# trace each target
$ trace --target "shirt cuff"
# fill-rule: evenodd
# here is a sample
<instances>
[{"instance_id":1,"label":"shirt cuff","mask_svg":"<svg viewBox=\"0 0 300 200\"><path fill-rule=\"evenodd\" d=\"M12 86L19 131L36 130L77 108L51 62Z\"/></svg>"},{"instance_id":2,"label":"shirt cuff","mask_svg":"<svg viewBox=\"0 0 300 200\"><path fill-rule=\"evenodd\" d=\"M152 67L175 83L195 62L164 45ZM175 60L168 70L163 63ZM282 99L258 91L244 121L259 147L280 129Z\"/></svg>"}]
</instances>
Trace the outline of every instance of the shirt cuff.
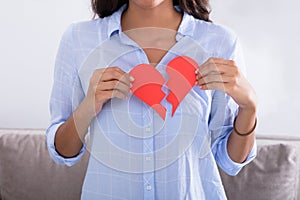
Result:
<instances>
[{"instance_id":1,"label":"shirt cuff","mask_svg":"<svg viewBox=\"0 0 300 200\"><path fill-rule=\"evenodd\" d=\"M47 137L47 146L50 156L57 164L61 164L69 166L69 167L72 166L78 162L86 151L86 143L84 142L83 146L80 151L78 155L74 157L70 158L66 158L60 155L56 150L54 144L55 135L58 129L64 122L61 122L50 126L46 131Z\"/></svg>"},{"instance_id":2,"label":"shirt cuff","mask_svg":"<svg viewBox=\"0 0 300 200\"><path fill-rule=\"evenodd\" d=\"M228 154L227 145L228 140L229 136L233 133L229 134L227 134L227 136L221 140L219 145L218 146L216 160L222 170L228 174L228 175L233 176L237 175L243 167L249 163L256 157L257 151L257 147L256 140L255 140L252 148L246 160L242 163L238 163L233 161Z\"/></svg>"}]
</instances>

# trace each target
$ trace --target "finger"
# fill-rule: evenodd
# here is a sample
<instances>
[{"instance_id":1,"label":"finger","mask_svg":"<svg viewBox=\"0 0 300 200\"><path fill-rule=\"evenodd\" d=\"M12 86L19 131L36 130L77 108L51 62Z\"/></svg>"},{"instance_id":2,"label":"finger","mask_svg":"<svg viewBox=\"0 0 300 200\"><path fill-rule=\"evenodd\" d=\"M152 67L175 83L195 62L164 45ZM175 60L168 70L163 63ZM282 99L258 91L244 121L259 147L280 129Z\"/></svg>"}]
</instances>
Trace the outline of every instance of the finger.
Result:
<instances>
[{"instance_id":1,"label":"finger","mask_svg":"<svg viewBox=\"0 0 300 200\"><path fill-rule=\"evenodd\" d=\"M129 86L125 84L122 82L115 80L112 81L100 82L97 87L97 90L103 91L114 90L118 90L126 94L130 92L130 89L132 85L130 84Z\"/></svg>"},{"instance_id":2,"label":"finger","mask_svg":"<svg viewBox=\"0 0 300 200\"><path fill-rule=\"evenodd\" d=\"M96 69L93 74L91 80L92 82L96 82L97 83L101 81L119 80L129 85L134 79L128 74L118 67L110 67L106 68Z\"/></svg>"},{"instance_id":3,"label":"finger","mask_svg":"<svg viewBox=\"0 0 300 200\"><path fill-rule=\"evenodd\" d=\"M216 74L210 74L204 77L200 77L202 78L198 79L197 84L200 85L216 82L220 82L227 83L232 82L234 81L234 77L232 76L227 76L223 74L224 75Z\"/></svg>"},{"instance_id":4,"label":"finger","mask_svg":"<svg viewBox=\"0 0 300 200\"><path fill-rule=\"evenodd\" d=\"M214 59L208 59L205 63L201 65L197 72L198 76L202 76L203 77L210 73L214 72L215 73L221 73L218 68L216 64L213 60Z\"/></svg>"},{"instance_id":5,"label":"finger","mask_svg":"<svg viewBox=\"0 0 300 200\"><path fill-rule=\"evenodd\" d=\"M228 65L232 66L236 66L236 64L234 60L229 60L220 58L216 58L214 57L209 59L208 60L208 61L213 62L216 64Z\"/></svg>"},{"instance_id":6,"label":"finger","mask_svg":"<svg viewBox=\"0 0 300 200\"><path fill-rule=\"evenodd\" d=\"M236 68L228 65L219 64L209 63L208 64L204 64L202 68L201 66L201 70L200 68L196 77L196 79L198 79L202 77L204 77L211 74L225 74L227 76L234 76L236 73Z\"/></svg>"},{"instance_id":7,"label":"finger","mask_svg":"<svg viewBox=\"0 0 300 200\"><path fill-rule=\"evenodd\" d=\"M127 96L123 93L118 90L111 90L107 91L102 91L96 94L95 96L96 100L100 101L112 99L113 98L126 99Z\"/></svg>"},{"instance_id":8,"label":"finger","mask_svg":"<svg viewBox=\"0 0 300 200\"><path fill-rule=\"evenodd\" d=\"M132 78L131 78L129 74L126 73L120 69L116 67L112 68L109 68L103 72L102 77L101 75L100 81L109 81L116 80L120 81L129 86Z\"/></svg>"},{"instance_id":9,"label":"finger","mask_svg":"<svg viewBox=\"0 0 300 200\"><path fill-rule=\"evenodd\" d=\"M119 73L123 76L124 76L129 79L130 79L131 82L135 80L133 80L133 77L132 77L127 73L118 67L114 66L116 67L111 67L107 68L108 73L110 71L115 71Z\"/></svg>"},{"instance_id":10,"label":"finger","mask_svg":"<svg viewBox=\"0 0 300 200\"><path fill-rule=\"evenodd\" d=\"M108 92L112 93L111 94L111 98L114 98L125 99L128 97L126 95L118 90L113 90Z\"/></svg>"},{"instance_id":11,"label":"finger","mask_svg":"<svg viewBox=\"0 0 300 200\"><path fill-rule=\"evenodd\" d=\"M206 90L216 90L224 92L228 91L227 90L227 85L230 83L217 82L214 82L210 83L198 86L201 88L199 89Z\"/></svg>"}]
</instances>

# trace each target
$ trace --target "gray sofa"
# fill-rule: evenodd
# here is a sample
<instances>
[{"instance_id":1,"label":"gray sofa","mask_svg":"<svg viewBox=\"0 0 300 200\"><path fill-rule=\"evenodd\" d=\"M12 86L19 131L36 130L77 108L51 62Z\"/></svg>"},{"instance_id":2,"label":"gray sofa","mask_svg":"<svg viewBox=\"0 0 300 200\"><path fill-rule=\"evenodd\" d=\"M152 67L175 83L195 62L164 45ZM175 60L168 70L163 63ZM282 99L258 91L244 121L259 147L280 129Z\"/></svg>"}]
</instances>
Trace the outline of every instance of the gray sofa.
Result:
<instances>
[{"instance_id":1,"label":"gray sofa","mask_svg":"<svg viewBox=\"0 0 300 200\"><path fill-rule=\"evenodd\" d=\"M45 141L45 130L30 130L0 129L0 199L5 200L73 200L80 199L80 192L86 170L89 154L85 154L79 163L72 167L60 166L55 164L51 159L48 154ZM221 175L228 199L237 200L300 200L300 138L282 137L266 137L260 136L257 138L258 146L258 156L252 163L248 165L235 177L230 177L220 170Z\"/></svg>"}]
</instances>

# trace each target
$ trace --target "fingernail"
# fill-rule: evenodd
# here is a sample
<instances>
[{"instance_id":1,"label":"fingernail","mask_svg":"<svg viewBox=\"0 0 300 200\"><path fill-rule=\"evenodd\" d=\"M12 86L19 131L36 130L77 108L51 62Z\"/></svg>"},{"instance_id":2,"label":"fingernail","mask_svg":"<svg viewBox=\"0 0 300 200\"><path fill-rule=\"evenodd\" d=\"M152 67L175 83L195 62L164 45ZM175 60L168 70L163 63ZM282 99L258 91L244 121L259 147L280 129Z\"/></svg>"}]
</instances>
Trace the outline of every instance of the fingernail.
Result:
<instances>
[{"instance_id":1,"label":"fingernail","mask_svg":"<svg viewBox=\"0 0 300 200\"><path fill-rule=\"evenodd\" d=\"M130 82L130 88L134 87L133 86Z\"/></svg>"},{"instance_id":2,"label":"fingernail","mask_svg":"<svg viewBox=\"0 0 300 200\"><path fill-rule=\"evenodd\" d=\"M195 72L195 74L198 74L199 70L200 69L196 69Z\"/></svg>"},{"instance_id":3,"label":"fingernail","mask_svg":"<svg viewBox=\"0 0 300 200\"><path fill-rule=\"evenodd\" d=\"M131 75L130 77L130 81L133 82L135 80Z\"/></svg>"}]
</instances>

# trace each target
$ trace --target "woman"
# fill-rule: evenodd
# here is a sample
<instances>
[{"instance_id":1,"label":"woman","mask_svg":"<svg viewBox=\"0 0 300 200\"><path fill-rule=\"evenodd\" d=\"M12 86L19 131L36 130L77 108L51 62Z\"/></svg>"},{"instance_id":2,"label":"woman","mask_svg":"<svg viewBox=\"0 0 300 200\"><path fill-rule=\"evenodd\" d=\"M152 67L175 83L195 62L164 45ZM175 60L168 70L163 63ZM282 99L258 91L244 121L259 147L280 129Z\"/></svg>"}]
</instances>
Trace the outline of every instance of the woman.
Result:
<instances>
[{"instance_id":1,"label":"woman","mask_svg":"<svg viewBox=\"0 0 300 200\"><path fill-rule=\"evenodd\" d=\"M100 18L85 22L72 24L64 34L57 57L55 76L50 105L52 120L47 132L47 142L50 155L58 163L72 166L79 160L86 150L85 136L89 132L91 138L90 159L82 191L82 199L226 199L216 163L229 175L235 175L256 156L255 133L257 105L255 92L241 72L243 63L238 41L235 35L228 30L210 22L207 0L121 0L92 0L93 11ZM196 83L182 100L173 114L172 103L166 98L173 90L167 82L173 78L165 67L178 56L187 56L198 64L195 76ZM139 64L157 74L165 83L161 85L164 97L160 104L165 110L165 119L157 114L154 108L144 103L132 89L139 80L135 78L149 78L150 74L141 72L138 77L132 77L133 71ZM151 91L144 90L141 94L147 98L154 98L148 95Z\"/></svg>"}]
</instances>

